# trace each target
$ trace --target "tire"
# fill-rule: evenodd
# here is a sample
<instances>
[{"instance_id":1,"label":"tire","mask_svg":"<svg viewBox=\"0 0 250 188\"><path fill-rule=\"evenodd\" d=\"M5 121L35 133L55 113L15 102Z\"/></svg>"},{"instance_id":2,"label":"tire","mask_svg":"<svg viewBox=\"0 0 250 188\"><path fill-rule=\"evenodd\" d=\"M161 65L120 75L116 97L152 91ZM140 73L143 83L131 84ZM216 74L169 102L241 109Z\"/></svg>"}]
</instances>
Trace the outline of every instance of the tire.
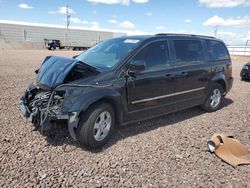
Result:
<instances>
[{"instance_id":1,"label":"tire","mask_svg":"<svg viewBox=\"0 0 250 188\"><path fill-rule=\"evenodd\" d=\"M210 88L205 101L202 107L206 112L213 112L219 109L221 106L224 91L221 85L217 83L213 83Z\"/></svg>"},{"instance_id":2,"label":"tire","mask_svg":"<svg viewBox=\"0 0 250 188\"><path fill-rule=\"evenodd\" d=\"M97 103L92 106L88 109L86 113L82 113L76 132L77 139L81 142L80 143L88 148L93 148L91 149L99 148L106 144L110 137L112 133L115 122L115 114L113 109L112 106L106 103Z\"/></svg>"}]
</instances>

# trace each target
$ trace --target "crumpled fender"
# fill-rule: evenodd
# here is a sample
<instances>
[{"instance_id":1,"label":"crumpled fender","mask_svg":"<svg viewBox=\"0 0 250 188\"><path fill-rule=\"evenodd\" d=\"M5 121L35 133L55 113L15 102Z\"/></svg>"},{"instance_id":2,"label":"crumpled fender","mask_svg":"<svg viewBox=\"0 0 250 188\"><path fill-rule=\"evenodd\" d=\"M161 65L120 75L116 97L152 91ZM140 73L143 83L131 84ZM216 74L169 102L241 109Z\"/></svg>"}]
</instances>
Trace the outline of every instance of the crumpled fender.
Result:
<instances>
[{"instance_id":1,"label":"crumpled fender","mask_svg":"<svg viewBox=\"0 0 250 188\"><path fill-rule=\"evenodd\" d=\"M112 100L117 105L121 104L121 95L117 90L110 88L93 88L87 87L89 88L75 88L73 89L78 90L80 91L75 91L78 95L76 96L72 95L67 96L70 97L70 101L67 101L67 97L66 96L64 100L65 100L64 107L63 107L65 112L75 112L84 111L92 104L101 99L105 99Z\"/></svg>"},{"instance_id":2,"label":"crumpled fender","mask_svg":"<svg viewBox=\"0 0 250 188\"><path fill-rule=\"evenodd\" d=\"M71 87L67 88L64 100L63 107L63 113L65 113L70 114L68 122L68 128L70 135L73 139L76 139L76 135L75 131L78 125L78 123L80 119L79 115L80 115L82 111L86 111L89 107L92 104L101 99L109 100L110 102L110 99L115 106L115 108L119 110L119 111L115 113L118 113L119 119L121 118L121 94L117 91L116 90L111 88L93 87L89 87L85 86L87 87Z\"/></svg>"}]
</instances>

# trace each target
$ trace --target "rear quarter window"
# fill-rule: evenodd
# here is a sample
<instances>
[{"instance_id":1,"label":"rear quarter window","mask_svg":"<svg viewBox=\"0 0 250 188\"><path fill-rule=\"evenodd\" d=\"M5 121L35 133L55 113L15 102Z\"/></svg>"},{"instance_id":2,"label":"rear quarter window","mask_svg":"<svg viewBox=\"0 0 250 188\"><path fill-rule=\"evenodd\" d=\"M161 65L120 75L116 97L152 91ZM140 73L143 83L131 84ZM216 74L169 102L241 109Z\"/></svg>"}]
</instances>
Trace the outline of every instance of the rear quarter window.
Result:
<instances>
[{"instance_id":1,"label":"rear quarter window","mask_svg":"<svg viewBox=\"0 0 250 188\"><path fill-rule=\"evenodd\" d=\"M227 50L225 46L225 45L218 41L208 40L206 40L207 51L210 62L211 61L228 60L230 58Z\"/></svg>"}]
</instances>

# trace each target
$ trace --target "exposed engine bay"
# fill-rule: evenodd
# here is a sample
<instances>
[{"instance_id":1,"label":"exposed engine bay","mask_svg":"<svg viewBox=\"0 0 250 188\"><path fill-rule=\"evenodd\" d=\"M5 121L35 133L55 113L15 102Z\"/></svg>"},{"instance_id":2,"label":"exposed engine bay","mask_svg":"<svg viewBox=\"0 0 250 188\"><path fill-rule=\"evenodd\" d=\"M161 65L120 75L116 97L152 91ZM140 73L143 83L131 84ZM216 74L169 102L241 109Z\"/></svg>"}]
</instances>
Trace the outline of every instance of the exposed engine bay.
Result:
<instances>
[{"instance_id":1,"label":"exposed engine bay","mask_svg":"<svg viewBox=\"0 0 250 188\"><path fill-rule=\"evenodd\" d=\"M60 87L66 85L70 87L71 82L84 79L91 76L95 75L99 73L96 69L84 63L74 59L51 56L46 58L38 71L36 71L38 75L36 84L30 84L27 89L22 95L19 101L19 106L25 118L33 124L35 128L35 130L46 131L52 122L58 120L66 120L72 123L71 117L69 113L65 113L63 109L64 99L66 91ZM84 87L86 85L80 85L80 87Z\"/></svg>"},{"instance_id":2,"label":"exposed engine bay","mask_svg":"<svg viewBox=\"0 0 250 188\"><path fill-rule=\"evenodd\" d=\"M74 67L72 69L68 74L65 79L63 83L67 83L77 80L86 78L93 75L93 74L97 74L96 71L92 70L94 69L86 66L86 64L84 67L83 63L78 63L80 62L76 63Z\"/></svg>"},{"instance_id":3,"label":"exposed engine bay","mask_svg":"<svg viewBox=\"0 0 250 188\"><path fill-rule=\"evenodd\" d=\"M49 117L49 120L58 119L63 119L62 112L63 96L63 92L56 92L52 97L52 92L50 91L45 91L38 87L38 86L31 84L28 88L27 90L22 96L20 100L20 106L22 106L22 111L26 118L28 118L30 122L32 122L36 129L41 128L42 131L44 129Z\"/></svg>"}]
</instances>

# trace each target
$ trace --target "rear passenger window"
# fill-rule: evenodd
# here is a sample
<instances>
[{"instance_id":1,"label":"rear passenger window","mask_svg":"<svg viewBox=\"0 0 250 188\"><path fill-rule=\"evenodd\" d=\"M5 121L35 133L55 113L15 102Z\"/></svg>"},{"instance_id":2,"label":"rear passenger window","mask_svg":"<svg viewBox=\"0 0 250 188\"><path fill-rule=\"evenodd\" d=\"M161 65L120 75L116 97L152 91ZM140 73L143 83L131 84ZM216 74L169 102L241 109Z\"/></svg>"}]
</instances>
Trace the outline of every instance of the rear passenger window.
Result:
<instances>
[{"instance_id":1,"label":"rear passenger window","mask_svg":"<svg viewBox=\"0 0 250 188\"><path fill-rule=\"evenodd\" d=\"M229 55L228 52L225 47L221 42L210 40L206 40L207 50L208 50L209 60L212 61L225 60L229 59Z\"/></svg>"},{"instance_id":2,"label":"rear passenger window","mask_svg":"<svg viewBox=\"0 0 250 188\"><path fill-rule=\"evenodd\" d=\"M169 55L168 50L167 41L158 41L150 44L143 48L133 59L134 60L142 60L144 61L146 66L146 70L144 71L150 71L159 70L163 68L165 68L169 66Z\"/></svg>"},{"instance_id":3,"label":"rear passenger window","mask_svg":"<svg viewBox=\"0 0 250 188\"><path fill-rule=\"evenodd\" d=\"M195 63L199 62L204 61L204 56L201 41L199 40L175 40L173 41L174 45L176 54L176 60L177 64L187 64L187 62L191 64L191 63Z\"/></svg>"}]
</instances>

